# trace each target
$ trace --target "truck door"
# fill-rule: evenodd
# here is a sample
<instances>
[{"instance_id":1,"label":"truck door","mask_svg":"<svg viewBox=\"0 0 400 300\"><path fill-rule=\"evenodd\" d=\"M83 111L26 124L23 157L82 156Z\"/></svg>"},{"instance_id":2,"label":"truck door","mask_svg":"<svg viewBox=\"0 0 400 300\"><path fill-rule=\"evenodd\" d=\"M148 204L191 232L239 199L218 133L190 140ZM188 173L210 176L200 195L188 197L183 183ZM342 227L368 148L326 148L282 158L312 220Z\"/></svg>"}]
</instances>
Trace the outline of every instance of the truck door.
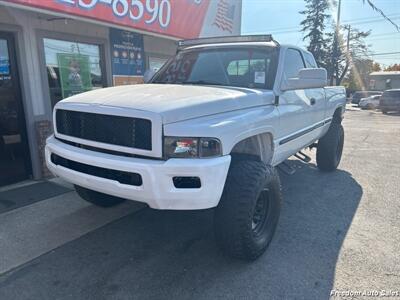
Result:
<instances>
[{"instance_id":1,"label":"truck door","mask_svg":"<svg viewBox=\"0 0 400 300\"><path fill-rule=\"evenodd\" d=\"M303 89L286 91L281 94L279 98L280 125L278 132L278 145L275 145L280 148L281 157L287 157L294 154L298 151L312 143L317 138L320 131L317 127L320 122L323 121L325 108L325 93L323 88L315 89ZM287 48L284 54L282 81L288 78L297 78L299 70L307 67L306 62L300 50L292 48Z\"/></svg>"},{"instance_id":2,"label":"truck door","mask_svg":"<svg viewBox=\"0 0 400 300\"><path fill-rule=\"evenodd\" d=\"M310 106L313 120L316 125L319 125L320 122L324 120L326 111L327 102L326 97L326 93L324 88L315 88L306 90L310 99L314 104ZM302 52L306 68L317 68L318 66L312 54L307 52ZM323 129L320 126L319 131L318 129L315 131L319 132Z\"/></svg>"}]
</instances>

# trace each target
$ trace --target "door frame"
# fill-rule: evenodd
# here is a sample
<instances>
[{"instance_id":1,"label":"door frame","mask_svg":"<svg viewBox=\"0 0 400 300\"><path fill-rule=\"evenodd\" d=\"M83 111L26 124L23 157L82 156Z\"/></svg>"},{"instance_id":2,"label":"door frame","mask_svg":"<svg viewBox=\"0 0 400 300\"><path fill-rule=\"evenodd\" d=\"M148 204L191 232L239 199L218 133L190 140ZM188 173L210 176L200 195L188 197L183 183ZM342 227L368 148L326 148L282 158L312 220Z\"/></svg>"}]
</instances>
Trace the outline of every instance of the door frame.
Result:
<instances>
[{"instance_id":1,"label":"door frame","mask_svg":"<svg viewBox=\"0 0 400 300\"><path fill-rule=\"evenodd\" d=\"M8 51L10 63L10 74L15 81L13 83L13 88L16 99L18 119L18 124L20 131L21 137L21 141L23 148L24 161L27 178L26 179L32 178L33 174L31 155L28 135L27 128L27 122L26 122L24 102L23 100L22 91L21 81L19 69L19 59L17 51L17 38L15 33L8 31L4 31L0 29L0 39L4 39L7 41Z\"/></svg>"}]
</instances>

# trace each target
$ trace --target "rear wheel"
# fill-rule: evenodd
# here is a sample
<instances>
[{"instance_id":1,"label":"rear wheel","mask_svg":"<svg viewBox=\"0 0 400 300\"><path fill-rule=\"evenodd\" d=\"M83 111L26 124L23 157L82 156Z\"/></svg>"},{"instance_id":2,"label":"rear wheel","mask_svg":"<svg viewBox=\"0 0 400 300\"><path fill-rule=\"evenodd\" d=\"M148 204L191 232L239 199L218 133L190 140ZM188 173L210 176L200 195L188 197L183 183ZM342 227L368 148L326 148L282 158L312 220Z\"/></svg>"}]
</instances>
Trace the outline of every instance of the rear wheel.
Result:
<instances>
[{"instance_id":1,"label":"rear wheel","mask_svg":"<svg viewBox=\"0 0 400 300\"><path fill-rule=\"evenodd\" d=\"M323 171L333 171L336 169L340 162L342 154L344 142L344 131L341 123L333 122L330 127L327 133L318 141L317 150L317 154L316 159L318 168Z\"/></svg>"},{"instance_id":2,"label":"rear wheel","mask_svg":"<svg viewBox=\"0 0 400 300\"><path fill-rule=\"evenodd\" d=\"M254 260L264 253L271 241L275 232L280 213L282 197L279 177L276 171L272 166L268 166L260 161L255 161L243 160L232 163L227 179L222 197L219 206L216 208L214 224L216 238L218 243L225 253L236 258L247 260Z\"/></svg>"},{"instance_id":3,"label":"rear wheel","mask_svg":"<svg viewBox=\"0 0 400 300\"><path fill-rule=\"evenodd\" d=\"M123 202L127 200L125 199L116 197L95 191L81 187L82 186L74 185L75 189L78 195L83 199L97 206L104 207L111 207Z\"/></svg>"}]
</instances>

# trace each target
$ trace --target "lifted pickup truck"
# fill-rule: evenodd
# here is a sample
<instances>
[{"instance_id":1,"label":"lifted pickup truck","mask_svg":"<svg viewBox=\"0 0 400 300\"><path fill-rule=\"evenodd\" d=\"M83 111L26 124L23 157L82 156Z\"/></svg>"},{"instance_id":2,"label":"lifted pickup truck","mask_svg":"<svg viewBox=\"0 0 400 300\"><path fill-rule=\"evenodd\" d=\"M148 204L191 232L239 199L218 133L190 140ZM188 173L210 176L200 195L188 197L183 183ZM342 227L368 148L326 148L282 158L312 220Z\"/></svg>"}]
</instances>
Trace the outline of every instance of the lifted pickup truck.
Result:
<instances>
[{"instance_id":1,"label":"lifted pickup truck","mask_svg":"<svg viewBox=\"0 0 400 300\"><path fill-rule=\"evenodd\" d=\"M206 209L215 207L215 231L217 241L228 254L242 259L253 260L262 254L270 243L276 228L281 208L281 186L275 166L310 145L317 148L316 162L321 171L334 171L341 160L344 137L341 121L345 110L346 97L344 87L325 87L327 79L326 69L318 68L312 54L297 47L280 45L269 35L215 38L181 41L176 56L171 59L153 76L148 84L107 88L73 96L58 103L54 110L54 135L48 138L45 153L48 168L56 175L74 184L77 192L83 199L100 206L111 206L127 199L147 203L151 208L181 210Z\"/></svg>"}]
</instances>

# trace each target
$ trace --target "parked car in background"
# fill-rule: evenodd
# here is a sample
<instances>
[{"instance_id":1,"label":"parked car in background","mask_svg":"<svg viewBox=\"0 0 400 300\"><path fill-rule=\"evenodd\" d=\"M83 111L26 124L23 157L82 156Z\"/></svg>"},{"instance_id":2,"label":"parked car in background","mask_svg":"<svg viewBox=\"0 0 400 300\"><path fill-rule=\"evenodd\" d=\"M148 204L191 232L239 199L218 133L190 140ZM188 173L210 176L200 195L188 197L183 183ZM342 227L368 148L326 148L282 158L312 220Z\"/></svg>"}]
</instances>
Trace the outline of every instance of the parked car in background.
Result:
<instances>
[{"instance_id":1,"label":"parked car in background","mask_svg":"<svg viewBox=\"0 0 400 300\"><path fill-rule=\"evenodd\" d=\"M359 103L359 107L363 109L375 109L379 108L380 101L381 95L374 95L366 98L362 98Z\"/></svg>"},{"instance_id":2,"label":"parked car in background","mask_svg":"<svg viewBox=\"0 0 400 300\"><path fill-rule=\"evenodd\" d=\"M391 111L395 111L400 112L400 89L392 89L384 92L380 100L380 108L384 114L389 112Z\"/></svg>"},{"instance_id":3,"label":"parked car in background","mask_svg":"<svg viewBox=\"0 0 400 300\"><path fill-rule=\"evenodd\" d=\"M358 91L353 94L352 100L351 102L358 105L359 103L362 98L366 98L375 95L382 95L383 92L381 91Z\"/></svg>"}]
</instances>

